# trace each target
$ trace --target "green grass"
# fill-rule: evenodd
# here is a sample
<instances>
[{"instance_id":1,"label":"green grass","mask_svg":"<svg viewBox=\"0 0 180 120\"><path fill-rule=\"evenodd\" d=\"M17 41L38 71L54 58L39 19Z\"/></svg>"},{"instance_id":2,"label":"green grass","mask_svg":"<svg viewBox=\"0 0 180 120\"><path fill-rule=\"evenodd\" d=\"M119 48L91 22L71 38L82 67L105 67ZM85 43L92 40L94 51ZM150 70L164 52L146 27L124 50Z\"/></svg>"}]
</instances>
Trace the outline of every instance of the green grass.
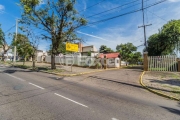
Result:
<instances>
[{"instance_id":1,"label":"green grass","mask_svg":"<svg viewBox=\"0 0 180 120\"><path fill-rule=\"evenodd\" d=\"M172 76L172 77L178 80L179 80L180 76L175 74L173 75Z\"/></svg>"},{"instance_id":2,"label":"green grass","mask_svg":"<svg viewBox=\"0 0 180 120\"><path fill-rule=\"evenodd\" d=\"M179 93L180 95L180 87L172 87L167 85L163 85L163 87L165 87L170 88L173 93Z\"/></svg>"},{"instance_id":3,"label":"green grass","mask_svg":"<svg viewBox=\"0 0 180 120\"><path fill-rule=\"evenodd\" d=\"M14 67L22 68L23 69L27 69L32 68L30 66L22 65L14 65Z\"/></svg>"},{"instance_id":4,"label":"green grass","mask_svg":"<svg viewBox=\"0 0 180 120\"><path fill-rule=\"evenodd\" d=\"M0 64L7 64L5 65L13 64L13 62L11 61L3 61L5 62L1 61L0 60Z\"/></svg>"},{"instance_id":5,"label":"green grass","mask_svg":"<svg viewBox=\"0 0 180 120\"><path fill-rule=\"evenodd\" d=\"M65 70L58 69L54 69L56 70L48 70L46 71L52 73L52 72L56 73L60 73L64 71Z\"/></svg>"},{"instance_id":6,"label":"green grass","mask_svg":"<svg viewBox=\"0 0 180 120\"><path fill-rule=\"evenodd\" d=\"M151 68L148 70L155 71L167 71L169 69L165 68Z\"/></svg>"}]
</instances>

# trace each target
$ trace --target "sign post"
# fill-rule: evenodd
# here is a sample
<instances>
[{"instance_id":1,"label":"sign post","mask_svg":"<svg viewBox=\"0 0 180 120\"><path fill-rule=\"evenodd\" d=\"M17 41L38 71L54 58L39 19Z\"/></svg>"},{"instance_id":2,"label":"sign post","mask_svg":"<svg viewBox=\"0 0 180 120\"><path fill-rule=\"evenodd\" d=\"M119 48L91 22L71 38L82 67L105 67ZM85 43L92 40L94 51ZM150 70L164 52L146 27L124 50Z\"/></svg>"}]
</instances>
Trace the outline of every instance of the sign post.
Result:
<instances>
[{"instance_id":1,"label":"sign post","mask_svg":"<svg viewBox=\"0 0 180 120\"><path fill-rule=\"evenodd\" d=\"M71 51L71 52L78 52L79 50L78 50L79 48L77 44L73 44L68 42L66 43L66 51ZM72 65L73 65L73 62L71 66L71 72L72 72ZM72 55L72 59L74 59L73 55ZM72 60L73 61L73 60Z\"/></svg>"}]
</instances>

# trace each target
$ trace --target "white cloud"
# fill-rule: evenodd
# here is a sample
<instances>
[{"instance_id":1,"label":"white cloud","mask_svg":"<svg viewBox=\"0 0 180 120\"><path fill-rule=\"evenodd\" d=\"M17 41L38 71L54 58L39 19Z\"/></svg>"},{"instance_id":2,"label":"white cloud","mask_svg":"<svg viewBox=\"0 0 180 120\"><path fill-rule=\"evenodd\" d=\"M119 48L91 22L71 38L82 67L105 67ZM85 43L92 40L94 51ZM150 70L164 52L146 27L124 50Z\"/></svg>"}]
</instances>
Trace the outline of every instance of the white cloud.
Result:
<instances>
[{"instance_id":1,"label":"white cloud","mask_svg":"<svg viewBox=\"0 0 180 120\"><path fill-rule=\"evenodd\" d=\"M5 8L6 7L0 4L0 13L4 12Z\"/></svg>"},{"instance_id":2,"label":"white cloud","mask_svg":"<svg viewBox=\"0 0 180 120\"><path fill-rule=\"evenodd\" d=\"M102 45L105 45L112 48L114 50L116 50L116 46L119 44L124 43L131 42L136 46L142 45L143 43L144 42L140 42L143 40L142 31L143 30L139 29L135 31L130 35L127 36L120 33L127 31L125 30L127 29L123 29L118 26L113 28L108 28L104 30L100 33L96 35L85 34L85 35L90 36L92 37L89 37L87 43L93 45L95 45L97 49Z\"/></svg>"},{"instance_id":3,"label":"white cloud","mask_svg":"<svg viewBox=\"0 0 180 120\"><path fill-rule=\"evenodd\" d=\"M171 2L180 2L180 0L168 0Z\"/></svg>"},{"instance_id":4,"label":"white cloud","mask_svg":"<svg viewBox=\"0 0 180 120\"><path fill-rule=\"evenodd\" d=\"M41 44L38 46L38 48L39 50L48 51L50 47L50 44L46 43L48 44L43 44L45 43Z\"/></svg>"},{"instance_id":5,"label":"white cloud","mask_svg":"<svg viewBox=\"0 0 180 120\"><path fill-rule=\"evenodd\" d=\"M79 31L76 32L78 33L89 36L94 38L99 39L104 41L113 42L113 41L110 41L101 37L96 36L91 34L84 33ZM116 42L114 42L114 43L115 43Z\"/></svg>"}]
</instances>

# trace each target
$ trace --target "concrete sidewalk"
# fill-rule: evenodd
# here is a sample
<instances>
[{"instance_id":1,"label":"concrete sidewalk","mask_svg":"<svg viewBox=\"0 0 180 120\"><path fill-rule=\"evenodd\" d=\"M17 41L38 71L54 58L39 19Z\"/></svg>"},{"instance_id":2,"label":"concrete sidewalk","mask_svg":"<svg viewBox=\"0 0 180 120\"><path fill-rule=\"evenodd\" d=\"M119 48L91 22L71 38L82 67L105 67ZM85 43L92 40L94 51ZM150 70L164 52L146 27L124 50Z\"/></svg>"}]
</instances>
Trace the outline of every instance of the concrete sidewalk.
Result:
<instances>
[{"instance_id":1,"label":"concrete sidewalk","mask_svg":"<svg viewBox=\"0 0 180 120\"><path fill-rule=\"evenodd\" d=\"M42 72L50 73L63 76L73 76L78 75L91 73L105 71L104 69L94 69L87 67L82 67L72 66L72 68L71 70L71 66L57 65L56 66L57 70L50 70L51 66L51 64L45 63L36 63L36 67L40 68L42 69L38 69ZM32 66L32 62L25 62L25 65L30 67ZM18 62L14 65L23 65L23 62ZM120 69L118 68L114 68L110 69L106 69L109 70Z\"/></svg>"}]
</instances>

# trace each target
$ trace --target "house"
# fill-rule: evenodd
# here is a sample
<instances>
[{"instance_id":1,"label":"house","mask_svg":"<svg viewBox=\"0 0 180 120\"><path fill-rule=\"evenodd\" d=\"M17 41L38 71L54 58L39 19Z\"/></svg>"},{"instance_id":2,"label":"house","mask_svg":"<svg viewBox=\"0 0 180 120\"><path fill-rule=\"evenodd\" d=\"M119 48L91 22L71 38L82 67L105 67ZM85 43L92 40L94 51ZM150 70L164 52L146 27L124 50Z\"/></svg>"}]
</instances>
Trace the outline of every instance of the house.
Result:
<instances>
[{"instance_id":1,"label":"house","mask_svg":"<svg viewBox=\"0 0 180 120\"><path fill-rule=\"evenodd\" d=\"M120 64L120 60L119 56L120 58L120 53L100 53L96 56L102 60L104 60L105 57L107 60L107 67L110 68L115 68L113 67L118 68L119 68Z\"/></svg>"},{"instance_id":2,"label":"house","mask_svg":"<svg viewBox=\"0 0 180 120\"><path fill-rule=\"evenodd\" d=\"M99 53L95 46L93 45L87 46L83 46L83 44L81 43L77 43L79 47L79 51L81 54L81 56L89 56L94 57Z\"/></svg>"},{"instance_id":3,"label":"house","mask_svg":"<svg viewBox=\"0 0 180 120\"><path fill-rule=\"evenodd\" d=\"M13 54L12 49L9 49L5 55L4 53L5 60L11 60L13 58ZM4 52L3 48L4 47L0 46L0 60L2 60L2 56ZM8 49L8 46L6 44L6 49Z\"/></svg>"},{"instance_id":4,"label":"house","mask_svg":"<svg viewBox=\"0 0 180 120\"><path fill-rule=\"evenodd\" d=\"M104 58L105 55L107 59L112 58L119 58L120 53L102 53L98 54L99 59L100 58Z\"/></svg>"},{"instance_id":5,"label":"house","mask_svg":"<svg viewBox=\"0 0 180 120\"><path fill-rule=\"evenodd\" d=\"M36 53L36 60L37 62L41 62L45 61L46 56L48 56L48 53L44 51L40 50L37 50Z\"/></svg>"},{"instance_id":6,"label":"house","mask_svg":"<svg viewBox=\"0 0 180 120\"><path fill-rule=\"evenodd\" d=\"M46 52L41 50L37 50L36 52L36 56L47 56L49 54Z\"/></svg>"},{"instance_id":7,"label":"house","mask_svg":"<svg viewBox=\"0 0 180 120\"><path fill-rule=\"evenodd\" d=\"M0 46L0 61L2 58L3 48Z\"/></svg>"}]
</instances>

